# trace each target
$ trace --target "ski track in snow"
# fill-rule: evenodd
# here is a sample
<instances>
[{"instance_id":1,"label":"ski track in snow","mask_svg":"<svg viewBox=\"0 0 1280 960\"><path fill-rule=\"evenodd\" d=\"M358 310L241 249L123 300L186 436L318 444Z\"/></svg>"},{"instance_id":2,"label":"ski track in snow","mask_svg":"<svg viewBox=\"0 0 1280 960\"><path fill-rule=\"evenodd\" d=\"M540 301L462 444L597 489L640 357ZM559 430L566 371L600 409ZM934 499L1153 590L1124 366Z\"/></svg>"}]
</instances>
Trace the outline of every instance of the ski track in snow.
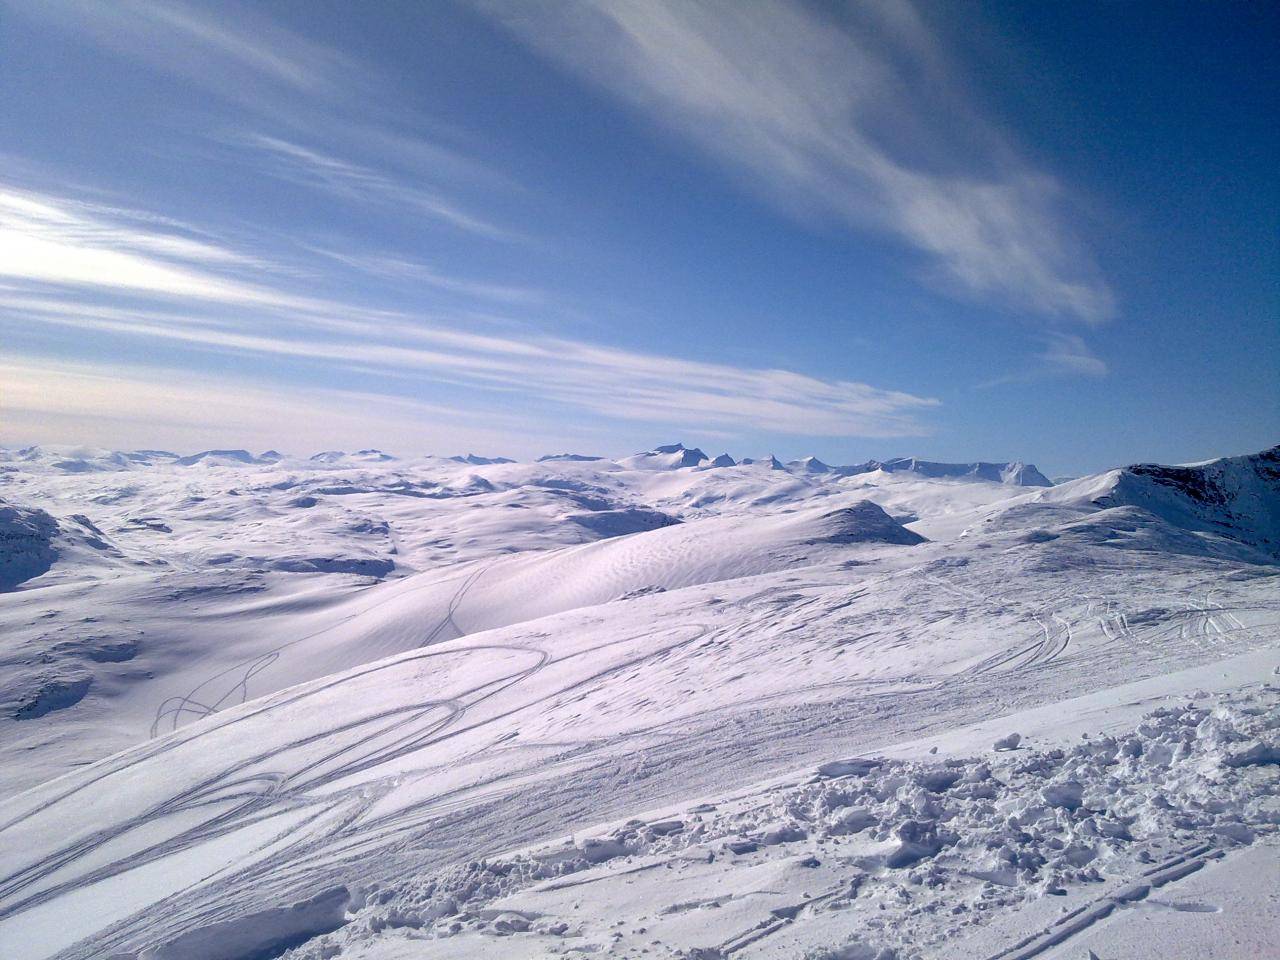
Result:
<instances>
[{"instance_id":1,"label":"ski track in snow","mask_svg":"<svg viewBox=\"0 0 1280 960\"><path fill-rule=\"evenodd\" d=\"M528 803L521 793L504 791L502 775L477 786L486 805L495 805L466 833L446 845L446 854L437 860L415 848L401 849L402 838L419 833L452 832L468 808L447 792L407 813L370 819L366 816L380 798L365 787L331 796L316 792L347 777L432 747L448 737L465 734L467 714L486 700L513 689L544 668L551 657L545 650L523 645L504 647L482 645L454 651L426 650L411 657L458 656L502 650L535 654L538 661L525 671L444 700L425 701L373 715L245 759L101 835L69 847L0 884L1 918L277 815L281 809L308 813L291 830L299 839L272 837L272 852L226 881L229 895L238 889L275 890L284 903L298 898L299 891L338 882L343 876L342 864L411 851L420 870L448 862L448 853L465 850L468 856L501 850L501 846L476 841L490 830L496 832L518 816L514 810ZM971 720L996 697L989 688L1004 686L1004 678L978 669L971 677L949 678L911 692L846 691L848 697L824 717L822 711L751 721L758 739L792 741L806 725L810 736L829 726L847 728L858 715L913 712L914 704L937 711L942 693L949 704L974 704L979 711L948 710L941 721L915 728L922 732ZM28 899L6 900L13 893L46 880L63 867L136 830L145 830L160 818L208 805L215 800L236 802L234 807L153 847L144 847L66 884L48 886ZM726 746L711 725L664 731L661 724L643 734L655 747L689 763L695 753L714 753ZM539 786L554 798L556 785L545 781L564 771L572 771L565 801L594 791L591 753L604 754L603 767L628 750L622 743L607 743L541 774ZM675 643L614 666L609 672L623 672L703 640L714 632L710 624L700 624ZM287 755L316 741L358 731L360 739L300 764ZM1053 657L1021 656L1027 648L1019 648L1009 660L1020 671L1034 672L1052 665ZM574 693L577 684L553 690L517 711L537 711L541 702ZM626 810L627 794L616 790L614 805L593 807L588 817ZM1032 648L1059 644L1058 636L1069 636L1068 622L1059 617L1062 627L1052 634L1040 620L1046 636ZM275 710L326 689L325 684L316 689L270 705ZM162 760L164 752L187 741L162 741L152 756ZM208 902L212 892L206 884L198 900ZM787 696L819 686L789 688ZM632 803L644 802L645 792L629 797ZM0 823L0 835L17 821ZM505 843L520 840L507 829ZM288 878L299 877L299 886L290 886ZM168 908L180 909L181 895ZM522 839L537 839L536 829ZM522 775L520 787L532 786ZM322 822L323 832L310 832Z\"/></svg>"},{"instance_id":2,"label":"ski track in snow","mask_svg":"<svg viewBox=\"0 0 1280 960\"><path fill-rule=\"evenodd\" d=\"M222 671L204 680L184 695L163 700L157 709L150 733L152 737L157 736L165 722L169 721L169 730L175 730L185 722L206 717L234 703L243 703L249 699L249 682L259 673L278 661L288 648L327 633L332 632L362 616L365 611L358 611L342 618L334 624L280 646L252 659ZM462 583L450 599L447 611L436 627L426 634L420 646L427 646L440 641L442 632L447 627L452 629L453 635L442 639L449 639L466 634L453 619L466 593L483 574L486 567L482 566L462 578ZM197 699L201 690L227 677L238 674L240 678L211 704L204 704ZM438 584L427 584L423 589L430 589Z\"/></svg>"},{"instance_id":3,"label":"ski track in snow","mask_svg":"<svg viewBox=\"0 0 1280 960\"><path fill-rule=\"evenodd\" d=\"M797 476L762 466L709 470L662 466L679 453L619 464L340 464L133 470L130 484L104 492L118 474L10 474L24 493L122 511L102 558L72 542L50 572L0 599L0 618L14 629L0 679L71 667L113 627L140 637L118 663L104 653L86 701L13 726L64 733L15 743L64 775L11 798L0 818L0 941L16 958L134 956L150 959L295 957L534 956L571 951L682 957L943 957L950 941L991 960L1045 956L1237 847L1271 835L1280 814L1258 799L1275 765L1276 696L1226 669L1221 705L1155 714L1122 740L1126 811L1072 810L1072 793L1107 781L1095 747L989 751L992 718L1028 716L1091 691L1149 686L1093 705L1093 718L1134 715L1138 705L1204 699L1190 686L1280 643L1280 598L1264 532L1238 542L1202 532L1200 506L1154 515L1100 501L1132 480L1111 474L1045 490L896 474ZM1182 742L1196 759L1168 788L1185 821L1144 803L1162 756ZM357 571L383 568L358 534L421 566L418 575L376 584ZM607 529L633 521L646 531L606 541L565 519L565 510L608 511ZM235 536L269 552L264 524L281 524L290 555L237 560ZM137 733L125 752L93 754L95 719ZM917 546L885 513L856 505L868 495L935 538ZM1206 784L1226 784L1237 807L1216 811L1200 802ZM1028 822L1006 836L988 794ZM1149 822L1186 834L1176 848L1136 829ZM620 881L647 907L634 917L612 900ZM124 522L135 498L174 518ZM1092 844L1095 878L1061 852ZM149 700L152 669L173 694ZM1037 720L1041 738L1072 719ZM1071 905L1058 916L1043 907L1060 895ZM662 930L660 944L623 922ZM580 915L554 918L576 896Z\"/></svg>"},{"instance_id":4,"label":"ski track in snow","mask_svg":"<svg viewBox=\"0 0 1280 960\"><path fill-rule=\"evenodd\" d=\"M1117 909L1127 904L1147 898L1151 892L1203 868L1208 861L1224 856L1222 851L1211 844L1195 843L1182 848L1166 860L1147 870L1141 872L1139 881L1114 893L1101 897L1071 911L1046 928L1021 940L1013 946L990 956L987 960L1031 960L1062 944L1108 917Z\"/></svg>"},{"instance_id":5,"label":"ski track in snow","mask_svg":"<svg viewBox=\"0 0 1280 960\"><path fill-rule=\"evenodd\" d=\"M0 898L50 876L64 865L98 849L157 818L208 805L215 799L240 801L234 808L161 845L131 853L128 859L98 870L64 887L51 887L27 901L19 901L0 909L0 918L133 867L254 822L273 807L312 803L308 793L369 768L428 747L442 739L474 707L541 669L549 658L546 652L527 647L479 646L470 649L481 651L511 651L536 655L536 663L515 676L479 686L447 700L431 700L376 713L357 721L325 729L323 734L306 737L240 761L210 779L190 787L161 804L88 841L64 849L26 871L0 881ZM359 730L361 739L284 770L275 770L241 779L240 775L319 740ZM23 816L0 823L2 832L44 809L38 807ZM147 758L160 758L178 744L170 743L158 746ZM63 802L96 782L96 777L76 790L58 796L54 802ZM292 704L324 689L302 693L283 702ZM360 675L376 674L383 667L373 666ZM253 784L261 784L261 790L238 791ZM316 818L331 810L323 802ZM423 657L451 655L426 653Z\"/></svg>"}]
</instances>

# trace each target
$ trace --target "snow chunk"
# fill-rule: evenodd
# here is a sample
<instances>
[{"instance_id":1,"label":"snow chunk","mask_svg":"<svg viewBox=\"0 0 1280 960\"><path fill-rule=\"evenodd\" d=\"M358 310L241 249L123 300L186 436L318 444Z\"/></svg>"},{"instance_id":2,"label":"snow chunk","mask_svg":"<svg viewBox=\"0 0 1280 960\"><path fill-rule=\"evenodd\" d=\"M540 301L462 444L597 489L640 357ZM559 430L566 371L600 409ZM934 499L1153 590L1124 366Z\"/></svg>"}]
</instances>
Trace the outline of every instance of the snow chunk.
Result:
<instances>
[{"instance_id":1,"label":"snow chunk","mask_svg":"<svg viewBox=\"0 0 1280 960\"><path fill-rule=\"evenodd\" d=\"M818 767L818 772L821 776L834 778L839 777L864 776L870 773L882 765L883 761L878 759L855 758L828 762Z\"/></svg>"},{"instance_id":2,"label":"snow chunk","mask_svg":"<svg viewBox=\"0 0 1280 960\"><path fill-rule=\"evenodd\" d=\"M1074 811L1081 806L1083 797L1083 786L1080 782L1073 780L1063 782L1053 783L1043 788L1040 795L1051 806Z\"/></svg>"},{"instance_id":3,"label":"snow chunk","mask_svg":"<svg viewBox=\"0 0 1280 960\"><path fill-rule=\"evenodd\" d=\"M1254 740L1246 747L1228 753L1222 760L1225 765L1231 767L1238 767L1272 765L1280 764L1280 745Z\"/></svg>"}]
</instances>

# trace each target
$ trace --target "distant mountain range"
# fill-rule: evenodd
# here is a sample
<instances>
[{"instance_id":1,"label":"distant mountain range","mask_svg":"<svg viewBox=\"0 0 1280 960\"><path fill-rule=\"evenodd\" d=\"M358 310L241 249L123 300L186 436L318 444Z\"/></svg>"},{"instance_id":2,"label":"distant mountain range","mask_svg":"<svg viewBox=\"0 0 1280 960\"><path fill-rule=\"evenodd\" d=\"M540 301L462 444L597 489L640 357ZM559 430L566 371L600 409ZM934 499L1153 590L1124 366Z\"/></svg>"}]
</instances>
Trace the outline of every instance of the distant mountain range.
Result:
<instances>
[{"instance_id":1,"label":"distant mountain range","mask_svg":"<svg viewBox=\"0 0 1280 960\"><path fill-rule=\"evenodd\" d=\"M602 456L565 452L538 457L536 463L583 463L614 462L625 468L646 470L691 468L714 469L741 467L762 467L798 475L849 476L877 471L911 473L934 479L978 480L1017 486L1053 486L1052 482L1032 465L1021 461L952 463L910 458L871 460L855 465L830 466L814 456L784 462L772 455L736 459L726 452L712 458L699 448L689 448L678 442L662 445L612 462ZM165 463L186 467L215 467L286 464L297 460L272 449L256 456L245 449L212 449L185 456L165 451L149 450L125 452L92 449L38 446L0 452L0 465L6 461L40 462L66 473L120 470ZM376 449L364 449L351 453L335 450L319 452L300 462L331 464L386 463L400 458ZM518 463L509 457L467 454L441 458L474 467Z\"/></svg>"}]
</instances>

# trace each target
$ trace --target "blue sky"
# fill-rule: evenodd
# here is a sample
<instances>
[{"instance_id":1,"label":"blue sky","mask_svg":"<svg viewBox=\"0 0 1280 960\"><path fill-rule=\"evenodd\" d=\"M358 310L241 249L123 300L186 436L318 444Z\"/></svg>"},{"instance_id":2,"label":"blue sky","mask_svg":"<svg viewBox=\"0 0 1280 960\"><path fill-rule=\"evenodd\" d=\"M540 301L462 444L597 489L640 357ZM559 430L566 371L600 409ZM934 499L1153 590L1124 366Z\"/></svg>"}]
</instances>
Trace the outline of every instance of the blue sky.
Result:
<instances>
[{"instance_id":1,"label":"blue sky","mask_svg":"<svg viewBox=\"0 0 1280 960\"><path fill-rule=\"evenodd\" d=\"M1024 458L1060 474L1142 459L1180 461L1254 450L1280 440L1280 209L1275 6L1182 4L536 2L277 2L222 4L0 0L0 443L81 443L113 447L385 448L405 454L475 451L523 456L563 449L621 455L671 438L740 454L816 455L836 463L913 453L942 459Z\"/></svg>"}]
</instances>

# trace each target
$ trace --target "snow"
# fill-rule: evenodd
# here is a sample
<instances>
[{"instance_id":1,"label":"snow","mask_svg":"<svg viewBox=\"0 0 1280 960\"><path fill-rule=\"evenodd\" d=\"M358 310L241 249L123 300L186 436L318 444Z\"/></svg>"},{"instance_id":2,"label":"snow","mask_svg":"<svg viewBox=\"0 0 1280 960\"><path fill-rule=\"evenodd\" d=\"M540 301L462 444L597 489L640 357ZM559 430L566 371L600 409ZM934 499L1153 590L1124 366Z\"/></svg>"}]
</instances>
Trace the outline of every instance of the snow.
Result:
<instances>
[{"instance_id":1,"label":"snow","mask_svg":"<svg viewBox=\"0 0 1280 960\"><path fill-rule=\"evenodd\" d=\"M624 467L643 470L656 469L666 470L687 467L695 467L710 459L701 450L685 448L681 443L657 446L652 450L618 461Z\"/></svg>"},{"instance_id":2,"label":"snow","mask_svg":"<svg viewBox=\"0 0 1280 960\"><path fill-rule=\"evenodd\" d=\"M52 542L59 531L58 523L44 510L16 508L0 501L0 589L10 589L23 582L49 571L57 556Z\"/></svg>"},{"instance_id":3,"label":"snow","mask_svg":"<svg viewBox=\"0 0 1280 960\"><path fill-rule=\"evenodd\" d=\"M1004 463L980 462L965 464L954 464L923 460L916 458L900 458L880 463L873 463L868 466L890 472L906 471L933 478L970 478L1021 486L1052 486L1052 482L1031 465L1017 461Z\"/></svg>"},{"instance_id":4,"label":"snow","mask_svg":"<svg viewBox=\"0 0 1280 960\"><path fill-rule=\"evenodd\" d=\"M186 457L181 457L174 461L177 466L191 466L195 465L212 466L233 466L239 464L253 464L260 461L247 451L242 449L231 449L229 450L209 450Z\"/></svg>"},{"instance_id":5,"label":"snow","mask_svg":"<svg viewBox=\"0 0 1280 960\"><path fill-rule=\"evenodd\" d=\"M1274 880L1280 851L1272 839L1214 862L1181 880L1169 895L1156 891L1140 899L1124 903L1095 926L1046 955L1047 960L1074 960L1092 952L1099 958L1125 957L1134 960L1161 960L1176 956L1199 957L1227 956L1264 957L1275 949L1275 930L1280 929L1280 885Z\"/></svg>"},{"instance_id":6,"label":"snow","mask_svg":"<svg viewBox=\"0 0 1280 960\"><path fill-rule=\"evenodd\" d=\"M31 448L0 452L0 512L16 573L0 600L0 796L0 939L5 957L499 957L874 957L1161 956L1160 943L1218 943L1226 957L1251 957L1273 913L1280 744L1280 573L1275 552L1276 451L1182 468L1128 467L1054 487L1032 485L1025 469L829 468L815 461L721 464L673 443L619 462L562 455L531 464L484 456L399 458L373 450L306 458Z\"/></svg>"},{"instance_id":7,"label":"snow","mask_svg":"<svg viewBox=\"0 0 1280 960\"><path fill-rule=\"evenodd\" d=\"M138 960L217 960L229 956L268 956L340 927L345 921L345 911L351 900L349 892L340 887L286 907L271 908L228 921L193 928L169 941L142 950Z\"/></svg>"},{"instance_id":8,"label":"snow","mask_svg":"<svg viewBox=\"0 0 1280 960\"><path fill-rule=\"evenodd\" d=\"M605 458L599 456L568 453L562 453L560 454L551 454L542 456L537 459L538 463L551 462L588 462L599 461Z\"/></svg>"},{"instance_id":9,"label":"snow","mask_svg":"<svg viewBox=\"0 0 1280 960\"><path fill-rule=\"evenodd\" d=\"M1108 505L1132 505L1146 509L1181 527L1212 533L1222 533L1255 546L1280 558L1280 498L1276 495L1280 480L1280 445L1255 456L1228 458L1188 467L1168 467L1150 464L1135 465L1119 473L1114 487L1102 502Z\"/></svg>"}]
</instances>

